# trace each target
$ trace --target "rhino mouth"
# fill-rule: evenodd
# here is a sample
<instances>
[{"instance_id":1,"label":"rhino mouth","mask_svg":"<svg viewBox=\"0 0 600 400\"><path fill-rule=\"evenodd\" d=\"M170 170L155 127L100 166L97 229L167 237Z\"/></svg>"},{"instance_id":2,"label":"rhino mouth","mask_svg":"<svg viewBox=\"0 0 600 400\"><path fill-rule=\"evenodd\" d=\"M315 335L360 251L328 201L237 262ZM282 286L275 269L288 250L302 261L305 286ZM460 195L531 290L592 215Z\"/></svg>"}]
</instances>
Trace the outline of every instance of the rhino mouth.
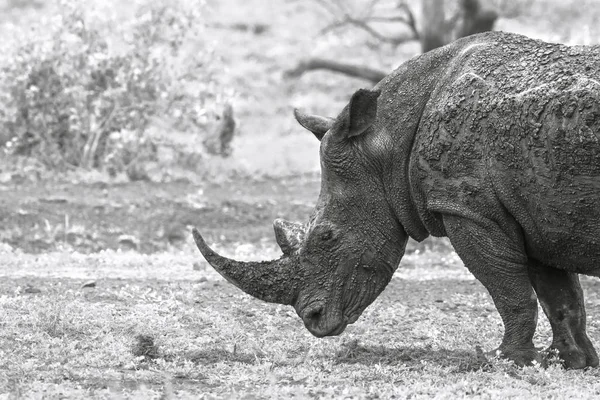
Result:
<instances>
[{"instance_id":1,"label":"rhino mouth","mask_svg":"<svg viewBox=\"0 0 600 400\"><path fill-rule=\"evenodd\" d=\"M336 328L326 335L327 336L337 336L343 333L348 326L354 323L358 320L359 316L360 315L355 315L350 317L344 316L342 323L339 324Z\"/></svg>"},{"instance_id":2,"label":"rhino mouth","mask_svg":"<svg viewBox=\"0 0 600 400\"><path fill-rule=\"evenodd\" d=\"M349 316L344 316L341 322L336 326L329 332L324 335L317 337L330 336L337 336L343 333L348 326L354 323L358 320L359 316L360 315L355 315L348 317Z\"/></svg>"},{"instance_id":3,"label":"rhino mouth","mask_svg":"<svg viewBox=\"0 0 600 400\"><path fill-rule=\"evenodd\" d=\"M326 330L305 325L306 327L312 335L318 338L321 338L329 336L337 336L343 333L347 327L349 325L347 321L344 321L339 324L329 328Z\"/></svg>"},{"instance_id":4,"label":"rhino mouth","mask_svg":"<svg viewBox=\"0 0 600 400\"><path fill-rule=\"evenodd\" d=\"M328 318L325 316L318 322L320 323L315 323L306 318L303 318L306 329L314 336L320 338L328 336L338 336L344 332L348 325L353 324L358 318L358 316L354 316L350 317L344 316L337 321ZM307 311L301 314L307 315Z\"/></svg>"},{"instance_id":5,"label":"rhino mouth","mask_svg":"<svg viewBox=\"0 0 600 400\"><path fill-rule=\"evenodd\" d=\"M326 336L337 336L343 333L349 324L348 322L344 322Z\"/></svg>"}]
</instances>

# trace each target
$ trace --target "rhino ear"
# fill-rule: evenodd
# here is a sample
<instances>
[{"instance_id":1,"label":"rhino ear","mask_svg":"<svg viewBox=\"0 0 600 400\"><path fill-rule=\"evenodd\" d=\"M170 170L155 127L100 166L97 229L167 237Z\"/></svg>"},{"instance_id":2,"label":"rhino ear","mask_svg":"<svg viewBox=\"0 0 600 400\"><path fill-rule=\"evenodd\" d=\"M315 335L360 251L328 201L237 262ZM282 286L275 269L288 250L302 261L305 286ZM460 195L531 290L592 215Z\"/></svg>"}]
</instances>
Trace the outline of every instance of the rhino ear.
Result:
<instances>
[{"instance_id":1,"label":"rhino ear","mask_svg":"<svg viewBox=\"0 0 600 400\"><path fill-rule=\"evenodd\" d=\"M284 255L290 255L299 249L305 235L306 231L305 225L295 222L291 222L281 219L276 219L273 223L276 239L276 240Z\"/></svg>"},{"instance_id":2,"label":"rhino ear","mask_svg":"<svg viewBox=\"0 0 600 400\"><path fill-rule=\"evenodd\" d=\"M310 131L316 136L318 140L321 140L324 135L332 126L335 120L330 118L307 114L297 109L294 109L294 115L299 124L305 128Z\"/></svg>"},{"instance_id":3,"label":"rhino ear","mask_svg":"<svg viewBox=\"0 0 600 400\"><path fill-rule=\"evenodd\" d=\"M345 136L350 137L357 136L363 133L375 123L377 111L377 101L380 94L380 90L374 90L360 89L354 93L350 101L348 109L347 131Z\"/></svg>"}]
</instances>

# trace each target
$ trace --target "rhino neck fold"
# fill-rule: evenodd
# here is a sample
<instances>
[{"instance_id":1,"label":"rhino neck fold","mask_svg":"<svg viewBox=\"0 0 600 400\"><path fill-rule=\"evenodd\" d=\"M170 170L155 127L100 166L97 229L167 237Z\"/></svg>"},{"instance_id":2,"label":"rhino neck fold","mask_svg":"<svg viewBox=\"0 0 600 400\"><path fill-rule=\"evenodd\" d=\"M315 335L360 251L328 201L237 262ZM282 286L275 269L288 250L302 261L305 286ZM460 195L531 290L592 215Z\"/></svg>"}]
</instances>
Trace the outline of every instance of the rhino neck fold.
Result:
<instances>
[{"instance_id":1,"label":"rhino neck fold","mask_svg":"<svg viewBox=\"0 0 600 400\"><path fill-rule=\"evenodd\" d=\"M447 46L430 52L405 63L377 85L382 92L379 103L380 107L378 115L381 120L382 134L389 135L392 145L387 155L387 166L384 172L384 183L387 200L401 225L409 236L417 241L421 241L428 237L429 233L421 218L419 211L420 207L416 203L414 192L419 190L417 182L411 182L410 177L412 165L411 159L417 161L418 155L412 155L413 146L422 123L422 118L432 93L436 90L446 72L447 60L452 57L452 52Z\"/></svg>"}]
</instances>

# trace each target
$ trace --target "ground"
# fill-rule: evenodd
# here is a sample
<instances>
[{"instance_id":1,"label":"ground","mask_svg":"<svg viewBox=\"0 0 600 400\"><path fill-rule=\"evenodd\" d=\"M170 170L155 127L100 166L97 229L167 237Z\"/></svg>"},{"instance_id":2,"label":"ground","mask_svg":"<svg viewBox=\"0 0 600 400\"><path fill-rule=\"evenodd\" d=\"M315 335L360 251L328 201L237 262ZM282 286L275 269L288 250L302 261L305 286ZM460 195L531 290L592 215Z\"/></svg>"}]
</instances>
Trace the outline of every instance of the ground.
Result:
<instances>
[{"instance_id":1,"label":"ground","mask_svg":"<svg viewBox=\"0 0 600 400\"><path fill-rule=\"evenodd\" d=\"M3 312L0 334L0 388L14 397L109 398L327 398L509 397L586 398L600 395L599 370L565 371L550 354L550 367L519 368L500 360L486 360L480 353L499 345L503 326L487 292L466 270L446 240L429 239L420 244L411 242L399 269L385 291L363 316L340 337L316 339L307 332L291 307L267 304L249 297L222 279L202 258L189 237L190 226L198 226L225 254L246 259L276 258L279 254L271 232L271 220L281 215L301 220L310 210L318 192L318 177L299 176L280 180L238 181L200 186L184 183L161 184L145 183L114 185L5 184L2 189L0 234L7 239L0 246L0 306ZM584 277L589 332L593 342L600 343L600 281ZM535 343L543 348L551 342L548 322L541 316Z\"/></svg>"},{"instance_id":2,"label":"ground","mask_svg":"<svg viewBox=\"0 0 600 400\"><path fill-rule=\"evenodd\" d=\"M223 71L223 80L238 88L234 104L239 127L232 160L216 161L218 172L151 182L127 182L86 172L59 176L38 173L36 168L10 168L11 161L0 160L0 398L358 398L591 398L600 396L600 369L565 371L552 353L547 355L548 366L519 368L508 362L483 357L482 352L496 348L502 337L502 324L487 291L470 275L446 239L431 238L421 243L410 242L404 259L387 289L342 336L322 339L312 338L291 307L269 304L253 299L226 282L202 258L191 240L190 227L198 227L209 243L225 254L242 259L268 259L280 256L270 224L276 217L306 221L319 193L318 142L294 123L290 112L295 105L333 116L356 88L368 86L364 82L318 72L295 81L285 80L283 72L305 55L329 55L353 61L369 58L374 67L390 68L414 54L419 46L352 49L354 39L318 36L318 28L328 21L314 4L295 1L274 2L267 10L260 0L237 2L231 0L211 3L211 33L219 42L224 63L232 68ZM600 346L600 280L583 277L590 338ZM567 28L536 31L527 19L501 21L504 26L520 27L528 33L564 41L577 41ZM535 344L545 349L551 342L551 329L541 310ZM240 26L267 26L266 34ZM588 25L584 39L588 41L594 26Z\"/></svg>"}]
</instances>

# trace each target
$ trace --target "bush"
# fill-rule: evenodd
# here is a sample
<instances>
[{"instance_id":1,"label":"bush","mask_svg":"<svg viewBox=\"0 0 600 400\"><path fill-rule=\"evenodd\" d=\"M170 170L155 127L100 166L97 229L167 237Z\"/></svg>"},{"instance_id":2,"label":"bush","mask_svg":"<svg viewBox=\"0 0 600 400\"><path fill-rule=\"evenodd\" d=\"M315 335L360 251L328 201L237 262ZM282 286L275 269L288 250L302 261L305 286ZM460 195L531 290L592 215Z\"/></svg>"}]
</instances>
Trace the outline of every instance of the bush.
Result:
<instances>
[{"instance_id":1,"label":"bush","mask_svg":"<svg viewBox=\"0 0 600 400\"><path fill-rule=\"evenodd\" d=\"M3 46L4 57L0 64L0 146L5 152L35 157L50 167L103 168L120 171L126 170L137 163L152 160L156 155L156 146L148 128L158 118L168 120L169 126L180 131L201 130L208 117L216 112L216 101L223 97L213 76L216 60L210 47L202 40L204 3L199 0L145 0L128 3L104 3L104 9L90 9L89 2L62 1L51 16L30 29L14 27L4 37L16 38ZM116 7L124 18L110 15Z\"/></svg>"}]
</instances>

